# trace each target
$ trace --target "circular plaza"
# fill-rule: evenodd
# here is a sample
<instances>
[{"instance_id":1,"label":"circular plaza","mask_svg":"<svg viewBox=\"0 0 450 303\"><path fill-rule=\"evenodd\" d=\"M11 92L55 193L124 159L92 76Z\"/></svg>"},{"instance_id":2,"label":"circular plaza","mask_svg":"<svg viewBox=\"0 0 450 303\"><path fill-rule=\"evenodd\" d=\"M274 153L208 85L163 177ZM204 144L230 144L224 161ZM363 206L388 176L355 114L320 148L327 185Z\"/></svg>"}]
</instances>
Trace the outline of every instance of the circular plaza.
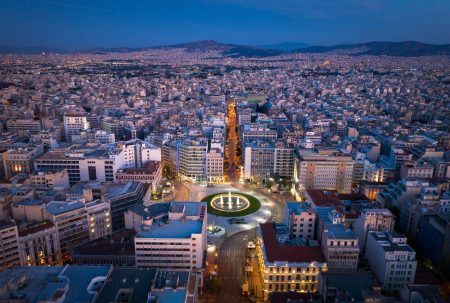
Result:
<instances>
[{"instance_id":1,"label":"circular plaza","mask_svg":"<svg viewBox=\"0 0 450 303\"><path fill-rule=\"evenodd\" d=\"M208 213L215 216L230 217L237 217L246 216L256 212L261 208L261 202L256 197L246 194L239 192L235 192L230 191L226 192L222 192L210 195L205 197L202 201L207 203Z\"/></svg>"}]
</instances>

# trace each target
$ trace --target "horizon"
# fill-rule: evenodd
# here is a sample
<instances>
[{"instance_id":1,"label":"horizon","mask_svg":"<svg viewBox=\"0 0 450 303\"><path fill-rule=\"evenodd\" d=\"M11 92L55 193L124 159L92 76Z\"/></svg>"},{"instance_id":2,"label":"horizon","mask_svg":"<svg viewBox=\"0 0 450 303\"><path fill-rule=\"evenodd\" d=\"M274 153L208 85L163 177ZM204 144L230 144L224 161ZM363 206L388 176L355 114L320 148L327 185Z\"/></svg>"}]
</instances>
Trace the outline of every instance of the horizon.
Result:
<instances>
[{"instance_id":1,"label":"horizon","mask_svg":"<svg viewBox=\"0 0 450 303\"><path fill-rule=\"evenodd\" d=\"M299 42L291 41L287 41L268 43L257 45L242 43L242 44L230 42L224 42L211 39L204 39L200 40L184 41L163 45L157 45L137 46L133 47L124 45L112 46L108 47L104 46L99 46L83 49L70 49L47 47L40 45L33 45L16 47L8 45L0 45L0 52L2 49L23 50L28 50L37 49L37 51L48 51L58 53L79 53L92 51L96 51L100 49L119 49L123 48L131 50L153 48L173 47L185 44L191 44L209 41L224 45L248 46L263 49L271 49L267 46L275 46L285 44L305 44L302 48L307 49L311 47L334 47L350 45L355 45L373 43L407 43L409 42L430 45L445 46L450 45L450 43L431 43L414 40L392 41L369 41L355 42L351 43L347 42L329 45L315 45L300 41Z\"/></svg>"},{"instance_id":2,"label":"horizon","mask_svg":"<svg viewBox=\"0 0 450 303\"><path fill-rule=\"evenodd\" d=\"M254 1L233 0L229 1L220 0L213 2L206 0L179 0L175 3L164 0L148 2L138 1L124 5L121 1L111 1L101 0L92 2L84 0L74 1L34 0L18 1L6 0L0 2L0 27L7 29L0 33L0 45L4 47L17 48L30 48L35 47L61 50L74 52L98 48L116 48L121 47L134 48L164 46L206 40L212 40L229 44L259 46L269 44L292 43L305 43L312 46L331 46L372 42L372 41L391 42L416 41L429 44L446 44L450 43L446 34L450 29L450 4L437 0L425 3L418 1L394 1L382 0L367 2L352 0L345 0L338 3L328 0L312 1L308 0Z\"/></svg>"}]
</instances>

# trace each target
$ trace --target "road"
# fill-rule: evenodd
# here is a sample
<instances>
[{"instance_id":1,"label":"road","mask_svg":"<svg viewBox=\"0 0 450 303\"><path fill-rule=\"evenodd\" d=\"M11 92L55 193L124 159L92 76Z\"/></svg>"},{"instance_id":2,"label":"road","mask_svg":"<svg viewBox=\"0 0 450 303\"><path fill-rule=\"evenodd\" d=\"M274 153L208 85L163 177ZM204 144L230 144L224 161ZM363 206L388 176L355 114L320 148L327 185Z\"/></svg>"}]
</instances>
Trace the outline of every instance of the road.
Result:
<instances>
[{"instance_id":1,"label":"road","mask_svg":"<svg viewBox=\"0 0 450 303\"><path fill-rule=\"evenodd\" d=\"M228 164L228 171L227 173L228 177L228 181L233 182L238 181L237 168L239 165L239 158L237 154L237 147L239 143L239 139L237 129L237 123L236 106L234 101L229 101L227 108L228 121L227 130L228 134L227 139L226 153L225 158Z\"/></svg>"},{"instance_id":2,"label":"road","mask_svg":"<svg viewBox=\"0 0 450 303\"><path fill-rule=\"evenodd\" d=\"M216 297L215 302L233 303L242 302L249 302L246 298L241 296L241 287L244 281L245 259L246 247L247 241L254 241L255 237L256 229L253 229L244 231L234 235L223 242L219 249L219 263L218 276L222 284L221 292Z\"/></svg>"}]
</instances>

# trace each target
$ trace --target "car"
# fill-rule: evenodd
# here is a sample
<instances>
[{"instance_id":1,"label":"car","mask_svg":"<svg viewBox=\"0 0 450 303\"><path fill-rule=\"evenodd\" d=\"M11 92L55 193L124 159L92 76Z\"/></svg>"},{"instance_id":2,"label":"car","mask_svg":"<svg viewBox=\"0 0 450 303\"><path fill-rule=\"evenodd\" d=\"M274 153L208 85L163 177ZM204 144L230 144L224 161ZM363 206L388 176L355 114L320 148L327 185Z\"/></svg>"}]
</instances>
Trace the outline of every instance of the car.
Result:
<instances>
[{"instance_id":1,"label":"car","mask_svg":"<svg viewBox=\"0 0 450 303\"><path fill-rule=\"evenodd\" d=\"M255 243L251 241L249 241L247 245L247 248L250 249L255 249L256 247Z\"/></svg>"}]
</instances>

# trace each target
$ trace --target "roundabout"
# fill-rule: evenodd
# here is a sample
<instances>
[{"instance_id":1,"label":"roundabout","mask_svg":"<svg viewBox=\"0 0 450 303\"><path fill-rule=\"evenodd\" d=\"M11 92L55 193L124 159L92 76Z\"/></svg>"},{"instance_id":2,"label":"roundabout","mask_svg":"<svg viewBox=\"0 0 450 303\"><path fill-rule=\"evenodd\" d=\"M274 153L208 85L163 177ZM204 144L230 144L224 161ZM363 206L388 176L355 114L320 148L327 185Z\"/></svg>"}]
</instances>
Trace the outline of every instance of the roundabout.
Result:
<instances>
[{"instance_id":1,"label":"roundabout","mask_svg":"<svg viewBox=\"0 0 450 303\"><path fill-rule=\"evenodd\" d=\"M246 216L256 212L261 208L261 202L256 198L250 195L238 192L228 191L230 192L222 192L207 196L201 201L207 203L207 207L208 213L216 216L229 217L235 217Z\"/></svg>"}]
</instances>

